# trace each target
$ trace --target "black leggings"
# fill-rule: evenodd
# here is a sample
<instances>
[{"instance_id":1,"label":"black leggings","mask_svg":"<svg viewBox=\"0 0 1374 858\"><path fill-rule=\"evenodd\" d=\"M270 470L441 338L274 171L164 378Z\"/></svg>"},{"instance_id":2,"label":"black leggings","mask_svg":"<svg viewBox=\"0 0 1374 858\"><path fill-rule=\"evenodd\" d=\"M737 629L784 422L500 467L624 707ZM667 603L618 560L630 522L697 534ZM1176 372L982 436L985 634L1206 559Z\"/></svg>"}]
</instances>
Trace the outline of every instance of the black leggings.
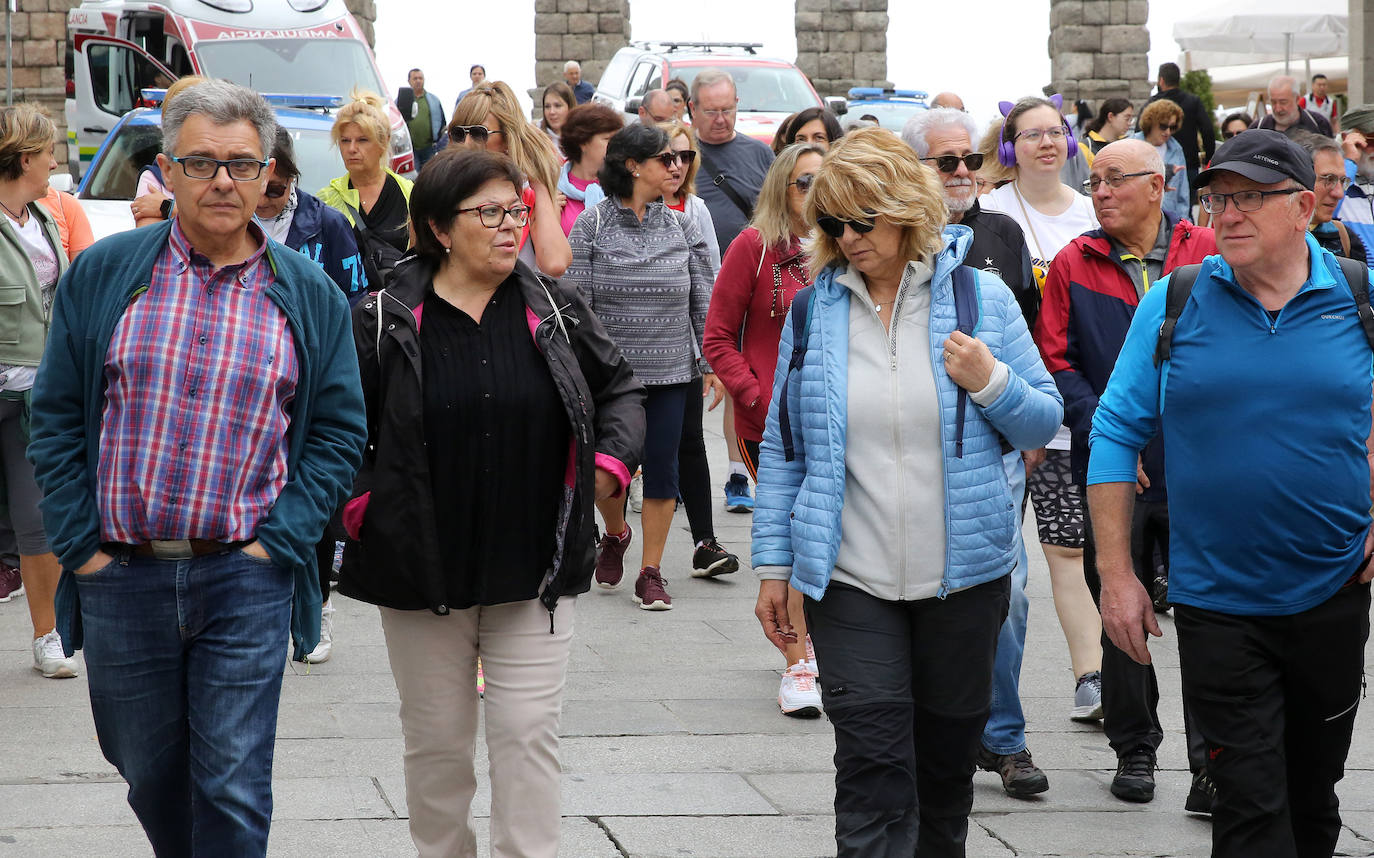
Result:
<instances>
[{"instance_id":1,"label":"black leggings","mask_svg":"<svg viewBox=\"0 0 1374 858\"><path fill-rule=\"evenodd\" d=\"M714 538L711 480L704 439L703 426L704 398L699 395L698 386L692 385L687 393L682 432L678 450L678 488L685 507L694 544Z\"/></svg>"}]
</instances>

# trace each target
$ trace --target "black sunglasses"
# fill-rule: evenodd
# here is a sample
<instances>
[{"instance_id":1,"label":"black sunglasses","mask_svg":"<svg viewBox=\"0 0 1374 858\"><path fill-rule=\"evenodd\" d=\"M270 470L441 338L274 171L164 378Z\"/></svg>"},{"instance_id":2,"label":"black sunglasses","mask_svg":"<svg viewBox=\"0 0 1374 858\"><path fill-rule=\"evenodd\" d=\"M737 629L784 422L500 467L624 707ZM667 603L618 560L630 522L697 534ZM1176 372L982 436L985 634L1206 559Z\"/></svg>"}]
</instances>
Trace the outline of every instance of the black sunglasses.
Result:
<instances>
[{"instance_id":1,"label":"black sunglasses","mask_svg":"<svg viewBox=\"0 0 1374 858\"><path fill-rule=\"evenodd\" d=\"M859 234L866 234L874 229L875 223L871 220L848 220L829 215L819 215L817 219L817 224L823 232L833 238L838 239L842 237L845 227L849 227Z\"/></svg>"},{"instance_id":2,"label":"black sunglasses","mask_svg":"<svg viewBox=\"0 0 1374 858\"><path fill-rule=\"evenodd\" d=\"M483 125L464 126L460 125L451 125L448 130L450 141L459 144L463 143L470 136L474 142L480 144L485 144L492 132Z\"/></svg>"},{"instance_id":3,"label":"black sunglasses","mask_svg":"<svg viewBox=\"0 0 1374 858\"><path fill-rule=\"evenodd\" d=\"M653 155L652 158L661 162L665 169L670 169L676 163L680 163L684 168L689 167L695 158L696 152L692 150L674 150Z\"/></svg>"},{"instance_id":4,"label":"black sunglasses","mask_svg":"<svg viewBox=\"0 0 1374 858\"><path fill-rule=\"evenodd\" d=\"M922 161L933 161L940 172L950 174L956 171L961 160L970 172L977 172L981 167L984 160L983 154L975 152L964 156L949 155L933 156L921 158Z\"/></svg>"},{"instance_id":5,"label":"black sunglasses","mask_svg":"<svg viewBox=\"0 0 1374 858\"><path fill-rule=\"evenodd\" d=\"M268 198L277 199L287 194L290 188L290 184L272 183L268 183L263 194Z\"/></svg>"},{"instance_id":6,"label":"black sunglasses","mask_svg":"<svg viewBox=\"0 0 1374 858\"><path fill-rule=\"evenodd\" d=\"M814 173L801 174L795 181L788 183L791 185L795 185L801 193L806 193L813 185L816 177Z\"/></svg>"}]
</instances>

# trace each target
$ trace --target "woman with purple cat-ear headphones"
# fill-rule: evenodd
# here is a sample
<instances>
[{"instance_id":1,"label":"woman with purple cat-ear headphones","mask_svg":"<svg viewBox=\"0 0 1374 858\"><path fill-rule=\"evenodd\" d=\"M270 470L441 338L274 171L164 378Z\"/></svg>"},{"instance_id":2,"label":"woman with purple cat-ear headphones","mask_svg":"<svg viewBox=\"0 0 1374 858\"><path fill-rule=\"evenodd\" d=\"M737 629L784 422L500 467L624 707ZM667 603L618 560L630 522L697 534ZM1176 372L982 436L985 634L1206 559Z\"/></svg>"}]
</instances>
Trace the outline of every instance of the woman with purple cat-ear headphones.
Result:
<instances>
[{"instance_id":1,"label":"woman with purple cat-ear headphones","mask_svg":"<svg viewBox=\"0 0 1374 858\"><path fill-rule=\"evenodd\" d=\"M1050 264L1059 250L1083 233L1099 227L1092 200L1064 184L1059 176L1069 154L1077 149L1077 140L1061 114L1062 98L1058 94L1051 98L1025 97L1014 103L1004 101L998 105L1005 119L997 152L999 162L1012 169L1015 179L979 198L983 209L1009 215L1021 226L1037 280L1042 290ZM1053 600L1065 635L1076 685L1070 718L1081 721L1101 720L1101 620L1083 574L1084 518L1081 490L1071 479L1069 430L1062 427L1046 448L1045 461L1028 476L1027 488L1037 519L1039 540L1050 569Z\"/></svg>"}]
</instances>

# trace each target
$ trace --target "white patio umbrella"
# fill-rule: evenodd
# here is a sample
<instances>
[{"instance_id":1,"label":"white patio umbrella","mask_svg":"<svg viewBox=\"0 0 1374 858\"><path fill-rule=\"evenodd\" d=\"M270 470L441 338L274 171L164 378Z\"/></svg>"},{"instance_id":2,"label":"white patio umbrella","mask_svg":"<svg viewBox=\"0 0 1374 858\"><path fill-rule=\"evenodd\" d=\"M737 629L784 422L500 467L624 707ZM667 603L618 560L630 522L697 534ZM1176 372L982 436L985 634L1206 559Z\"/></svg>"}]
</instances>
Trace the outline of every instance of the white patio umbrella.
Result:
<instances>
[{"instance_id":1,"label":"white patio umbrella","mask_svg":"<svg viewBox=\"0 0 1374 858\"><path fill-rule=\"evenodd\" d=\"M1348 0L1307 0L1301 3L1290 0L1233 0L1194 17L1177 21L1173 30L1174 38L1183 51L1184 65L1188 70L1264 62L1283 62L1287 73L1293 61L1348 54Z\"/></svg>"}]
</instances>

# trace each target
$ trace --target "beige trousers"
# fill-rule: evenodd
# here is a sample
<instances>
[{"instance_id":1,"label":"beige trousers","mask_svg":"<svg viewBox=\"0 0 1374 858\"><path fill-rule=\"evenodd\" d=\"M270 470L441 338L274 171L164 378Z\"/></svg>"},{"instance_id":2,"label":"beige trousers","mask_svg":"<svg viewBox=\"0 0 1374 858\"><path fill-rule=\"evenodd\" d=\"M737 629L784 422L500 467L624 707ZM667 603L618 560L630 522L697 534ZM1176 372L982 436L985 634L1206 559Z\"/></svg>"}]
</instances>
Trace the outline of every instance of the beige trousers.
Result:
<instances>
[{"instance_id":1,"label":"beige trousers","mask_svg":"<svg viewBox=\"0 0 1374 858\"><path fill-rule=\"evenodd\" d=\"M392 670L400 698L400 715L405 743L404 767L411 836L421 858L476 858L477 848L471 806L477 783L474 765L479 709L475 670L480 655L485 677L485 727L491 787L491 858L555 858L559 850L561 769L558 758L558 727L574 618L575 596L559 598L551 635L549 613L538 600L453 611L448 617L427 612L379 608Z\"/></svg>"}]
</instances>

